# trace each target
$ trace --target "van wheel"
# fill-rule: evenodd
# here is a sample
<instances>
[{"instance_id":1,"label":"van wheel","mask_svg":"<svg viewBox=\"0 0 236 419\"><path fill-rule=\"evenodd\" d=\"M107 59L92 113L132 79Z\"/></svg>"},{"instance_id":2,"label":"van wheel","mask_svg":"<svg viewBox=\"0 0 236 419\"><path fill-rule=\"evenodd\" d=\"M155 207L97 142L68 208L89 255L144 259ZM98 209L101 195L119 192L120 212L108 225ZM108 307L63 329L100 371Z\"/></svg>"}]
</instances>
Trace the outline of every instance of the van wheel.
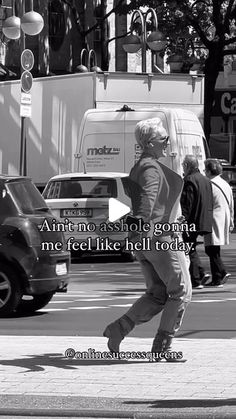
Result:
<instances>
[{"instance_id":1,"label":"van wheel","mask_svg":"<svg viewBox=\"0 0 236 419\"><path fill-rule=\"evenodd\" d=\"M22 298L20 303L17 308L17 312L23 314L28 313L32 313L44 307L49 303L52 298L54 294L54 292L49 292L41 295L29 296L26 297L30 299L26 299Z\"/></svg>"},{"instance_id":2,"label":"van wheel","mask_svg":"<svg viewBox=\"0 0 236 419\"><path fill-rule=\"evenodd\" d=\"M22 291L19 282L19 278L15 272L8 266L3 266L5 267L0 267L0 317L4 317L7 316L15 311L22 297Z\"/></svg>"}]
</instances>

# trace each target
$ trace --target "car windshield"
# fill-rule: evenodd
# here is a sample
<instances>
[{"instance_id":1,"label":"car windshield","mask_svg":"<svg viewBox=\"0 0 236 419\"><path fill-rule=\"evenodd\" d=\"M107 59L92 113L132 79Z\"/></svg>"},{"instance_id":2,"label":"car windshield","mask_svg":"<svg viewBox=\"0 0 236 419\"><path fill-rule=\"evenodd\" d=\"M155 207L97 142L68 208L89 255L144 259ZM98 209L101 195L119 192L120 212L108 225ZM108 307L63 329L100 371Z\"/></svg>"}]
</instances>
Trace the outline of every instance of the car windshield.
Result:
<instances>
[{"instance_id":1,"label":"car windshield","mask_svg":"<svg viewBox=\"0 0 236 419\"><path fill-rule=\"evenodd\" d=\"M6 184L9 191L21 212L25 214L33 214L37 211L43 211L48 209L46 204L43 198L40 193L35 186L31 181L22 181L18 181L10 182Z\"/></svg>"},{"instance_id":2,"label":"car windshield","mask_svg":"<svg viewBox=\"0 0 236 419\"><path fill-rule=\"evenodd\" d=\"M50 181L42 195L46 199L52 199L75 198L90 198L106 197L108 198L117 196L117 187L115 179L105 178L89 178L77 178L62 180L54 181Z\"/></svg>"}]
</instances>

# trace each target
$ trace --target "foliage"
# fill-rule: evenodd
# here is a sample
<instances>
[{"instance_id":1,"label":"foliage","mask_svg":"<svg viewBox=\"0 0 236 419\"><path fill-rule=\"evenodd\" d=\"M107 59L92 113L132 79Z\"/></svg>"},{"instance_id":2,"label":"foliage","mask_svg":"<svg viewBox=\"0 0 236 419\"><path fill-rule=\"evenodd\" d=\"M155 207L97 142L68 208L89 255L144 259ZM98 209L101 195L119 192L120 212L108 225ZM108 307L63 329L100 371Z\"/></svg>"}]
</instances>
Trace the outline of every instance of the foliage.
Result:
<instances>
[{"instance_id":1,"label":"foliage","mask_svg":"<svg viewBox=\"0 0 236 419\"><path fill-rule=\"evenodd\" d=\"M228 46L236 41L236 30L235 26L236 8L236 2L233 0L224 1L220 0L171 0L167 1L159 0L131 0L127 5L123 5L120 9L119 13L131 13L134 9L142 7L152 7L157 11L159 25L159 29L166 34L169 40L169 48L174 49L176 45L176 39L179 37L186 38L190 37L198 44L202 44L209 50L215 44L221 44L221 49Z\"/></svg>"},{"instance_id":2,"label":"foliage","mask_svg":"<svg viewBox=\"0 0 236 419\"><path fill-rule=\"evenodd\" d=\"M113 8L102 18L107 19L112 13L121 14L133 13L132 11L143 7L156 9L158 19L158 29L165 34L168 40L167 49L170 55L180 49L186 51L186 40L191 38L194 43L195 53L200 59L205 57L205 113L204 117L205 121L205 132L208 139L210 132L210 117L213 104L215 85L219 72L223 67L224 56L229 55L236 54L236 18L236 0L141 0L116 0ZM87 34L94 30L99 25L98 21L95 25L83 33L85 40ZM68 4L72 0L62 0ZM75 13L76 5L73 9Z\"/></svg>"},{"instance_id":3,"label":"foliage","mask_svg":"<svg viewBox=\"0 0 236 419\"><path fill-rule=\"evenodd\" d=\"M205 128L205 133L208 140L210 133L210 119L214 98L215 86L219 71L223 69L224 56L236 54L236 20L236 0L171 0L167 1L159 0L131 0L120 8L119 13L131 13L134 9L142 7L151 7L156 10L158 17L159 29L166 35L169 40L168 48L170 52L174 52L176 49L185 48L184 43L187 38L191 37L194 43L198 57L205 56L205 108L204 112ZM182 39L182 46L179 40Z\"/></svg>"}]
</instances>

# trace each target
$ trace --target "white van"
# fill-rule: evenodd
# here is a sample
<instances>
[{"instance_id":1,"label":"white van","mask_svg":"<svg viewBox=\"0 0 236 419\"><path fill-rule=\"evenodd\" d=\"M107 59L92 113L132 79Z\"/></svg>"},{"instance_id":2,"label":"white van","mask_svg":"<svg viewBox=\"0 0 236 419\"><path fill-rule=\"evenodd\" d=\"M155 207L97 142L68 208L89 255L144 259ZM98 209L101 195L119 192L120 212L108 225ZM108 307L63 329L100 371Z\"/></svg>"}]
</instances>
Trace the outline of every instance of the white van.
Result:
<instances>
[{"instance_id":1,"label":"white van","mask_svg":"<svg viewBox=\"0 0 236 419\"><path fill-rule=\"evenodd\" d=\"M186 154L194 154L198 157L200 171L204 170L204 161L209 155L208 149L203 130L200 121L194 113L188 110L179 108L159 108L139 109L133 110L125 106L121 110L103 109L92 109L87 111L84 116L81 124L75 157L74 171L98 172L124 172L129 173L131 168L138 159L140 155L141 151L135 140L134 131L136 123L145 119L157 117L161 118L163 125L167 131L170 138L170 144L168 147L168 157L163 158L163 163L182 175L182 163L183 159Z\"/></svg>"}]
</instances>

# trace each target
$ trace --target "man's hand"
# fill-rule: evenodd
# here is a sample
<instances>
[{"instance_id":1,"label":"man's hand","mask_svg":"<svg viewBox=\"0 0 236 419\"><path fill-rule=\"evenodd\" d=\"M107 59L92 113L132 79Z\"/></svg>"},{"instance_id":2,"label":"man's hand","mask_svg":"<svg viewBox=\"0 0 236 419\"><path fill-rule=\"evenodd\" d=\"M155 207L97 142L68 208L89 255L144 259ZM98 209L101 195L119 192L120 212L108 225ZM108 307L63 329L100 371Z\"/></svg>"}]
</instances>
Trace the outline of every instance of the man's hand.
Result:
<instances>
[{"instance_id":1,"label":"man's hand","mask_svg":"<svg viewBox=\"0 0 236 419\"><path fill-rule=\"evenodd\" d=\"M184 216L182 215L178 217L177 220L178 223L181 224L185 221L186 221Z\"/></svg>"}]
</instances>

